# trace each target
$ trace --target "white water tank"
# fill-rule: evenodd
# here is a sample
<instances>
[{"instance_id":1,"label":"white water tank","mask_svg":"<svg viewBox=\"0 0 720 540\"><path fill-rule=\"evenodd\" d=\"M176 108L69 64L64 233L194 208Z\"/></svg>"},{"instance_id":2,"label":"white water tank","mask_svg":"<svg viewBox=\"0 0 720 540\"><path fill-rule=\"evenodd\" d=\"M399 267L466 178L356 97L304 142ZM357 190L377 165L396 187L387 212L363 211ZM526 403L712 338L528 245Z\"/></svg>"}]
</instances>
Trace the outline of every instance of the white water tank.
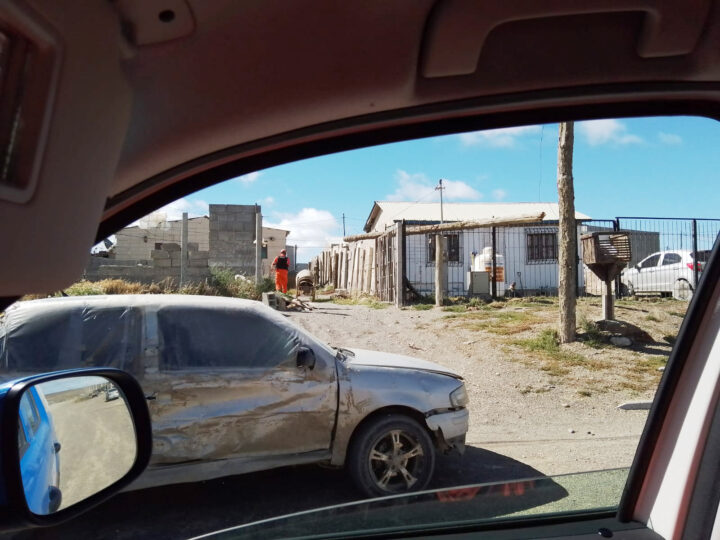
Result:
<instances>
[{"instance_id":1,"label":"white water tank","mask_svg":"<svg viewBox=\"0 0 720 540\"><path fill-rule=\"evenodd\" d=\"M472 270L475 271L488 272L492 276L492 263L493 251L492 247L485 247L481 254L475 255L472 266ZM497 296L504 296L505 292L505 279L504 256L500 254L496 254L496 273L494 281L496 282L496 292Z\"/></svg>"}]
</instances>

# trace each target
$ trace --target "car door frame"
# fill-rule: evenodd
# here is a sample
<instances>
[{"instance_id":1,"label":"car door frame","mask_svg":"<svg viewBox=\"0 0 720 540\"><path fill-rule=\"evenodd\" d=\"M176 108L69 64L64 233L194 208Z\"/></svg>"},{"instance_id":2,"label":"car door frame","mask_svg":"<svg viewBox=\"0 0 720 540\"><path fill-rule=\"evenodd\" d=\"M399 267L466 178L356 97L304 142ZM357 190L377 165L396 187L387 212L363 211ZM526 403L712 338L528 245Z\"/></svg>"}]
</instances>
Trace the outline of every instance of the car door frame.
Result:
<instances>
[{"instance_id":1,"label":"car door frame","mask_svg":"<svg viewBox=\"0 0 720 540\"><path fill-rule=\"evenodd\" d=\"M282 363L269 367L192 367L184 369L162 369L160 332L156 309L145 309L145 348L157 355L146 358L145 369L140 381L146 393L153 398L148 402L153 424L155 451L153 464L172 464L197 459L207 461L232 459L261 460L269 454L275 456L321 453L329 455L337 414L337 371L334 358L328 355L303 335L296 336L295 356L300 345L313 349L316 360L313 369L297 366L293 357ZM193 442L183 438L192 432L197 439L197 429L207 432L232 433L237 450L231 453L206 452L168 459L159 455L163 448L172 455L172 445ZM306 430L297 429L299 414L307 418L313 405L320 407L313 421L306 425ZM262 413L259 417L242 406L250 401L257 398ZM226 401L215 399L224 392L232 392L246 401L230 398ZM268 451L267 447L260 449L263 440L272 440L283 443ZM279 396L289 388L295 388L297 399L291 400ZM225 413L220 418L207 414L209 407ZM298 439L295 446L287 445L293 434L304 439ZM198 394L198 383L206 396L203 400ZM176 428L185 421L191 427ZM191 406L197 408L197 415L188 410ZM281 410L272 410L272 406L281 406ZM241 446L246 439L247 445Z\"/></svg>"}]
</instances>

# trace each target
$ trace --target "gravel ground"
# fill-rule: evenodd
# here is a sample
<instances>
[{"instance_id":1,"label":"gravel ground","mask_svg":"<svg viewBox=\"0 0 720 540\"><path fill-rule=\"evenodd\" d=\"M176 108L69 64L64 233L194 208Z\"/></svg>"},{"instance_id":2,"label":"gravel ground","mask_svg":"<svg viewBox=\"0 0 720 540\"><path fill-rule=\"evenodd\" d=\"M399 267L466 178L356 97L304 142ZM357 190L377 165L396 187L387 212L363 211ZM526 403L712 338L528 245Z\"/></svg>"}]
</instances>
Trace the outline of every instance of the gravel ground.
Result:
<instances>
[{"instance_id":1,"label":"gravel ground","mask_svg":"<svg viewBox=\"0 0 720 540\"><path fill-rule=\"evenodd\" d=\"M470 398L471 421L468 443L518 460L548 475L630 466L647 414L646 410L618 410L617 405L629 401L647 401L652 399L660 374L656 367L637 372L629 367L660 355L662 362L670 350L670 345L652 342L657 350L649 350L647 342L629 349L614 347L594 349L579 343L562 347L568 353L583 351L593 366L602 360L601 368L571 367L565 375L547 369L543 357L512 345L513 340L527 338L554 324L557 317L555 305L530 309L534 324L522 327L506 336L472 329L473 313L455 314L436 309L426 310L387 308L375 309L361 305L344 305L327 302L316 302L313 311L288 313L289 317L317 337L333 345L391 352L419 357L452 368L464 377ZM637 312L642 319L658 307L653 304L637 303L625 310L624 314ZM677 330L681 318L668 316L668 323L654 333L667 333L669 324ZM508 303L502 311L528 309ZM580 306L581 315L596 308L589 304Z\"/></svg>"}]
</instances>

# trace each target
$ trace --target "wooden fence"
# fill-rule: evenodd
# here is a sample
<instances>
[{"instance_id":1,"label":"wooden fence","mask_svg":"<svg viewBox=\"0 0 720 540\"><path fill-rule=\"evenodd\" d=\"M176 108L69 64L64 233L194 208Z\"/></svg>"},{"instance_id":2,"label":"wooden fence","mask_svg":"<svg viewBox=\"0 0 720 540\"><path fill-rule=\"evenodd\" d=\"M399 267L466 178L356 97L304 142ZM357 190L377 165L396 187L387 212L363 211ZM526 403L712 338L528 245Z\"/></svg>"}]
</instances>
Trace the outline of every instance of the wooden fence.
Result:
<instances>
[{"instance_id":1,"label":"wooden fence","mask_svg":"<svg viewBox=\"0 0 720 540\"><path fill-rule=\"evenodd\" d=\"M310 268L318 288L330 286L336 289L344 290L352 294L364 294L373 295L384 301L395 302L397 267L397 225L386 232L373 238L342 244L334 244L310 261Z\"/></svg>"}]
</instances>

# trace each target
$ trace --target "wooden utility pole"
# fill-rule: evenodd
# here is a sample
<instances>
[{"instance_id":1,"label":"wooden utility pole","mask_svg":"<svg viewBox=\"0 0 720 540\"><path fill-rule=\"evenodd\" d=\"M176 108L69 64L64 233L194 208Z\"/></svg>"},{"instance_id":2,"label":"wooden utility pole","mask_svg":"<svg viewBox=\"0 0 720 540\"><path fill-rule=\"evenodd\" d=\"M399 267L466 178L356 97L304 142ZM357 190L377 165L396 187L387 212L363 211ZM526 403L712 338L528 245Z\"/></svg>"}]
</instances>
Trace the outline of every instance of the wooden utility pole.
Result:
<instances>
[{"instance_id":1,"label":"wooden utility pole","mask_svg":"<svg viewBox=\"0 0 720 540\"><path fill-rule=\"evenodd\" d=\"M559 209L559 250L558 255L559 277L559 284L558 288L560 313L559 318L559 338L561 343L566 343L574 341L576 336L576 305L577 263L576 257L577 251L577 230L575 218L573 177L572 170L574 135L574 122L564 122L559 124L558 159L558 174L557 178Z\"/></svg>"}]
</instances>

